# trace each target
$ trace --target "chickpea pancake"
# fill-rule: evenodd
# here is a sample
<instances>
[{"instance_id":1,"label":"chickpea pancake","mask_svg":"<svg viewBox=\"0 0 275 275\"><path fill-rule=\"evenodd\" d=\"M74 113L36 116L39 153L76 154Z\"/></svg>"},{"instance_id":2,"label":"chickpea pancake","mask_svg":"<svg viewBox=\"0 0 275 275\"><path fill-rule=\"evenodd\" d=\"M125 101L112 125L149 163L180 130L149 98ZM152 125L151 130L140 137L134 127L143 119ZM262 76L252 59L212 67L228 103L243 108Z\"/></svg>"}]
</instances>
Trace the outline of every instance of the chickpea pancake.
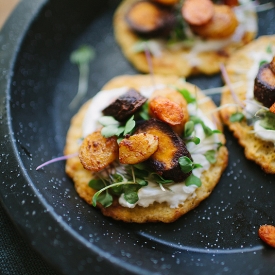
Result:
<instances>
[{"instance_id":1,"label":"chickpea pancake","mask_svg":"<svg viewBox=\"0 0 275 275\"><path fill-rule=\"evenodd\" d=\"M165 11L163 17L155 19L156 22L163 22L162 18L167 18L164 25L166 26L171 23L172 27L168 30L164 27L161 34L154 32L148 34L140 31L143 27L142 25L137 31L133 30L133 23L129 23L127 16L132 6L143 1L135 0L124 0L116 10L113 21L115 37L124 55L135 68L141 72L148 73L152 69L155 74L176 75L185 77L202 73L202 74L211 75L219 72L219 64L225 62L235 50L243 46L253 40L257 32L257 18L253 2L247 4L230 7L227 5L214 5L213 14L209 14L210 22L199 14L199 21L200 25L195 25L197 21L189 23L185 20L190 20L194 17L183 19L181 15L182 6L178 3L170 5L164 7ZM139 19L138 23L146 21L145 18L159 15L145 15ZM166 10L172 11L172 16L166 16ZM190 1L186 0L186 7L188 10ZM150 52L150 60L148 60L148 55L145 51ZM147 6L147 4L156 1L145 1ZM176 18L177 22L173 22L172 18ZM196 7L192 12L199 10ZM163 11L163 5L159 5ZM212 1L207 1L212 5ZM150 29L152 24L151 19L150 24ZM209 7L209 3L205 4ZM144 10L149 11L145 7ZM189 15L189 11L185 14Z\"/></svg>"},{"instance_id":2,"label":"chickpea pancake","mask_svg":"<svg viewBox=\"0 0 275 275\"><path fill-rule=\"evenodd\" d=\"M228 153L225 145L225 137L220 131L214 130L209 133L209 138L205 137L205 141L213 141L214 150L210 148L206 148L207 152L214 152L214 161L208 162L204 156L193 153L193 147L204 151L204 139L201 138L198 148L195 143L188 140L194 136L190 135L184 140L194 162L199 162L203 165L197 165L197 168L188 173L186 180L179 182L175 179L166 185L167 179L159 178L163 184L150 182L147 186L142 185L137 192L139 199L137 202L133 203L124 199L123 194L118 196L113 196L113 200L111 204L104 207L101 202L97 201L96 206L102 211L103 215L126 222L144 223L151 222L160 222L169 223L174 221L189 211L198 206L200 202L207 198L219 181L222 174L228 163ZM210 114L211 110L215 111L216 107L212 100L204 96L195 86L185 82L181 79L175 76L161 76L155 75L153 81L151 76L147 75L126 75L117 77L111 80L104 86L99 94L104 96L115 93L122 87L126 86L141 91L145 87L155 90L161 87L174 87L188 92L195 97L197 106L209 121L211 125L215 125L215 129L221 129L222 125L217 111ZM74 157L66 161L66 172L73 181L77 192L88 204L92 204L94 197L98 190L90 187L89 182L97 177L97 172L85 169L80 161L79 157ZM71 124L67 134L66 145L64 151L65 155L79 152L81 143L86 134L89 138L89 131L85 134L83 130L83 124L89 112L97 107L90 104L97 100L95 95L95 98L88 101L71 120ZM177 186L190 190L186 194L186 198L182 201L177 202L169 201L169 197L175 196L177 191L173 191L173 186ZM150 194L151 190L156 190L159 189L160 194L168 197L168 201L150 200L148 204L147 198L143 198L143 193ZM190 174L191 172L193 178L200 177L200 184L197 186L193 185L187 186L187 180ZM162 125L164 123L153 117L153 122ZM200 124L209 130L205 123L197 118ZM131 142L131 139L125 135L124 140ZM199 160L203 159L207 168L202 168L204 164ZM148 164L153 155L143 163ZM172 135L178 139L179 135L174 132ZM167 126L168 131L173 131L171 127ZM140 133L132 135L138 138ZM161 137L157 137L159 146ZM191 160L185 156L182 160ZM149 89L144 89L149 96ZM193 113L188 108L190 117ZM138 132L143 132L143 125ZM146 133L147 136L153 133ZM112 103L114 99L111 95ZM196 170L200 174L195 174ZM155 138L153 141L155 147ZM202 138L206 135L202 134ZM135 177L139 177L136 173Z\"/></svg>"},{"instance_id":3,"label":"chickpea pancake","mask_svg":"<svg viewBox=\"0 0 275 275\"><path fill-rule=\"evenodd\" d=\"M255 89L257 90L256 80L261 77L258 72L263 68L269 67L275 53L274 44L275 46L275 36L262 36L248 45L234 53L225 66L226 71L233 90L233 96L228 88L224 89L221 99L221 106L225 106L221 108L221 116L224 122L229 128L237 139L240 145L244 147L244 153L246 158L255 162L267 173L275 174L275 127L272 125L275 121L274 113L269 105L265 106L259 99L255 99ZM263 102L268 99L273 98L268 95L269 86L265 83L260 85L262 89L263 98ZM273 84L275 80L275 75L269 68L268 70L270 79L268 80Z\"/></svg>"}]
</instances>

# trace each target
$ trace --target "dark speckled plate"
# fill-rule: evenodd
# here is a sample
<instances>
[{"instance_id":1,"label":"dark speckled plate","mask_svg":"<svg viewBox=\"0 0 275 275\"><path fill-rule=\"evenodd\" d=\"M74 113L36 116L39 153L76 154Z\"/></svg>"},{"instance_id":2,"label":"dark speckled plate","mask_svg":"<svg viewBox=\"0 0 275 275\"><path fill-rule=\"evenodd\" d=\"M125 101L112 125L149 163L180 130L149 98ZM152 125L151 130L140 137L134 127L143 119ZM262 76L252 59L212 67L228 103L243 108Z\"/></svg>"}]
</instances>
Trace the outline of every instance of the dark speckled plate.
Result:
<instances>
[{"instance_id":1,"label":"dark speckled plate","mask_svg":"<svg viewBox=\"0 0 275 275\"><path fill-rule=\"evenodd\" d=\"M88 205L77 196L71 181L64 172L64 162L58 162L39 171L34 170L41 163L54 157L61 156L69 123L75 111L68 111L68 105L76 93L78 81L78 69L68 61L70 53L82 44L89 44L96 48L96 58L92 63L90 75L90 90L85 100L93 96L112 77L122 74L135 74L136 72L123 57L114 40L112 29L112 14L119 1L92 0L68 1L23 0L0 35L0 94L1 118L0 122L1 140L1 176L0 188L1 200L16 225L37 251L43 255L52 265L65 274L202 274L206 275L221 274L275 274L275 250L264 245L257 236L259 225L267 223L271 224L275 222L274 200L275 188L275 180L274 176L264 174L258 166L244 158L243 150L229 132L226 133L230 155L229 165L212 195L197 208L172 224L127 224L106 218L96 209ZM273 34L275 25L275 9L259 13L259 34ZM220 76L191 78L190 81L202 88L216 87L222 84ZM220 97L213 98L218 103Z\"/></svg>"}]
</instances>

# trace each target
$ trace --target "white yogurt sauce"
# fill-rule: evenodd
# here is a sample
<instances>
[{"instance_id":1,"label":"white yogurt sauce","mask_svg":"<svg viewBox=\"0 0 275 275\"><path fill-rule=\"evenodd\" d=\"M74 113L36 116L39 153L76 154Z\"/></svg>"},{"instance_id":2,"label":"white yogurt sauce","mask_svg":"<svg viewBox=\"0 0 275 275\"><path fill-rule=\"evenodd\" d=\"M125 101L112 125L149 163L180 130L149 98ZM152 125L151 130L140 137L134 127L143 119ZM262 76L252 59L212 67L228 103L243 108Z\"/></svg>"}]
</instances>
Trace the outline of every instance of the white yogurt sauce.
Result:
<instances>
[{"instance_id":1,"label":"white yogurt sauce","mask_svg":"<svg viewBox=\"0 0 275 275\"><path fill-rule=\"evenodd\" d=\"M155 202L155 201L160 203L165 201L169 204L171 208L175 208L184 203L189 198L196 196L195 190L197 189L197 185L186 186L183 182L169 185L170 191L163 191L159 186L159 185L153 182L149 182L147 186L141 188L138 192L139 199L136 204L129 204L124 198L123 194L119 197L119 202L122 206L132 208L138 205L146 207ZM110 104L115 99L127 91L127 86L122 88L102 91L95 96L89 106L83 122L83 135L86 136L99 128L98 120L102 115L102 110ZM209 150L214 150L218 147L214 142L218 142L216 135L208 137L205 136L203 129L199 123L195 127L195 135L201 139L199 146L192 142L187 143L187 147L192 156L194 163L198 163L202 165L202 167L193 170L192 172L196 177L200 178L203 171L209 169L210 165L206 158L203 154ZM188 104L188 110L190 115L197 115L206 125L212 129L216 129L215 125L198 109L196 108L195 104ZM164 85L156 85L158 86L144 87L140 88L139 90L142 95L146 97L150 97L154 90L164 87Z\"/></svg>"},{"instance_id":2,"label":"white yogurt sauce","mask_svg":"<svg viewBox=\"0 0 275 275\"><path fill-rule=\"evenodd\" d=\"M255 135L261 139L266 141L270 141L274 143L275 145L275 131L273 130L268 130L264 128L260 125L260 120L258 121L256 121L253 126L254 126Z\"/></svg>"}]
</instances>

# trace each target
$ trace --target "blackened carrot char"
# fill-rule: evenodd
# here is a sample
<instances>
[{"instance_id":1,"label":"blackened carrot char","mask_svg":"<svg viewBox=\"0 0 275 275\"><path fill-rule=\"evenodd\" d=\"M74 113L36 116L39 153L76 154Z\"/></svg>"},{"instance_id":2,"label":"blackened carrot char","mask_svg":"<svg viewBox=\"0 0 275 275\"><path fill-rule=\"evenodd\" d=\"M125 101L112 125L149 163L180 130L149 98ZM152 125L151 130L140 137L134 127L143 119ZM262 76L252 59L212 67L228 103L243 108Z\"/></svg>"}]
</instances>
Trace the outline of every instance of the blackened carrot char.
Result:
<instances>
[{"instance_id":1,"label":"blackened carrot char","mask_svg":"<svg viewBox=\"0 0 275 275\"><path fill-rule=\"evenodd\" d=\"M262 103L264 106L269 108L275 101L275 75L271 69L269 63L261 66L255 80L254 87L254 95L255 99Z\"/></svg>"},{"instance_id":2,"label":"blackened carrot char","mask_svg":"<svg viewBox=\"0 0 275 275\"><path fill-rule=\"evenodd\" d=\"M157 36L164 36L169 33L170 30L175 26L176 20L172 9L165 7L153 2L147 1L139 1L132 5L127 13L125 18L128 23L130 28L137 33L142 36L148 36L152 37Z\"/></svg>"}]
</instances>

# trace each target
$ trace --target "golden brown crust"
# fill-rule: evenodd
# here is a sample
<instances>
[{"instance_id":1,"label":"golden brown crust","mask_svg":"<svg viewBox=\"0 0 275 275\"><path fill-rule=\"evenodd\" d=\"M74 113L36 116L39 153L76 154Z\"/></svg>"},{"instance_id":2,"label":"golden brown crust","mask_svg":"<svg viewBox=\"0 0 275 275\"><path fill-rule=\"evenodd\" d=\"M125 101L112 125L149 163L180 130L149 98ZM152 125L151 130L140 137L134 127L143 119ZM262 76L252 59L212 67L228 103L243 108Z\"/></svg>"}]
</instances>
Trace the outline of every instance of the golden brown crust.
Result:
<instances>
[{"instance_id":1,"label":"golden brown crust","mask_svg":"<svg viewBox=\"0 0 275 275\"><path fill-rule=\"evenodd\" d=\"M203 200L208 197L218 182L223 171L227 165L228 157L228 153L226 147L222 146L218 152L217 161L214 165L211 165L210 169L204 172L202 176L202 186L196 190L196 197L192 199L188 199L184 204L177 208L171 208L165 203L155 203L146 208L138 206L132 209L123 207L116 201L112 206L105 208L98 205L104 215L127 222L145 223L146 222L163 222L168 223L174 221L184 214L197 206ZM74 182L76 190L80 196L91 205L92 197L95 191L87 185L92 177L91 173L83 168L78 158L76 157L68 160L66 164L66 173L71 177ZM82 124L89 102L87 102L73 118L68 133L64 151L65 155L77 152L79 146L78 141L82 136ZM104 90L116 88L126 85L137 89L141 86L150 86L152 82L151 76L141 75L134 76L122 76L114 78L103 87ZM195 88L192 84L185 83L177 77L171 76L155 76L154 82L158 84L172 84L180 88L186 88L191 92L195 92ZM207 100L199 107L205 112L210 112L208 111L217 107L211 100ZM219 116L215 112L215 122L219 122ZM221 135L221 142L225 142L225 136ZM205 98L199 91L199 98Z\"/></svg>"},{"instance_id":2,"label":"golden brown crust","mask_svg":"<svg viewBox=\"0 0 275 275\"><path fill-rule=\"evenodd\" d=\"M161 57L156 57L152 56L152 64L154 73L158 74L183 76L185 77L196 74L201 73L209 75L219 72L219 64L225 62L232 53L233 51L254 39L256 33L246 32L240 42L235 42L218 51L202 52L198 54L198 59L200 63L196 65L192 65L189 61L190 50L179 48L168 49L167 46L163 51ZM115 37L122 50L122 51L125 56L134 66L138 70L142 72L148 73L149 69L147 60L145 54L142 52L137 53L133 51L133 46L140 40L138 36L131 31L124 19L126 13L132 4L138 0L123 0L114 15L114 31Z\"/></svg>"},{"instance_id":3,"label":"golden brown crust","mask_svg":"<svg viewBox=\"0 0 275 275\"><path fill-rule=\"evenodd\" d=\"M229 119L231 115L237 111L236 107L221 108L221 116L224 122L233 133L233 135L237 138L240 145L244 147L244 151L246 158L254 161L267 173L275 174L275 148L273 143L271 142L264 141L258 138L251 132L253 128L247 125L246 121L232 123ZM258 51L265 51L269 45L275 44L275 36L262 36L236 52L229 60L226 66L226 70L228 74L231 83L237 83L241 84L234 88L234 91L240 100L242 101L246 99L246 93L248 85L247 80L246 73L253 64L252 56ZM234 104L234 101L229 90L225 88L221 98L221 105L230 104Z\"/></svg>"}]
</instances>

